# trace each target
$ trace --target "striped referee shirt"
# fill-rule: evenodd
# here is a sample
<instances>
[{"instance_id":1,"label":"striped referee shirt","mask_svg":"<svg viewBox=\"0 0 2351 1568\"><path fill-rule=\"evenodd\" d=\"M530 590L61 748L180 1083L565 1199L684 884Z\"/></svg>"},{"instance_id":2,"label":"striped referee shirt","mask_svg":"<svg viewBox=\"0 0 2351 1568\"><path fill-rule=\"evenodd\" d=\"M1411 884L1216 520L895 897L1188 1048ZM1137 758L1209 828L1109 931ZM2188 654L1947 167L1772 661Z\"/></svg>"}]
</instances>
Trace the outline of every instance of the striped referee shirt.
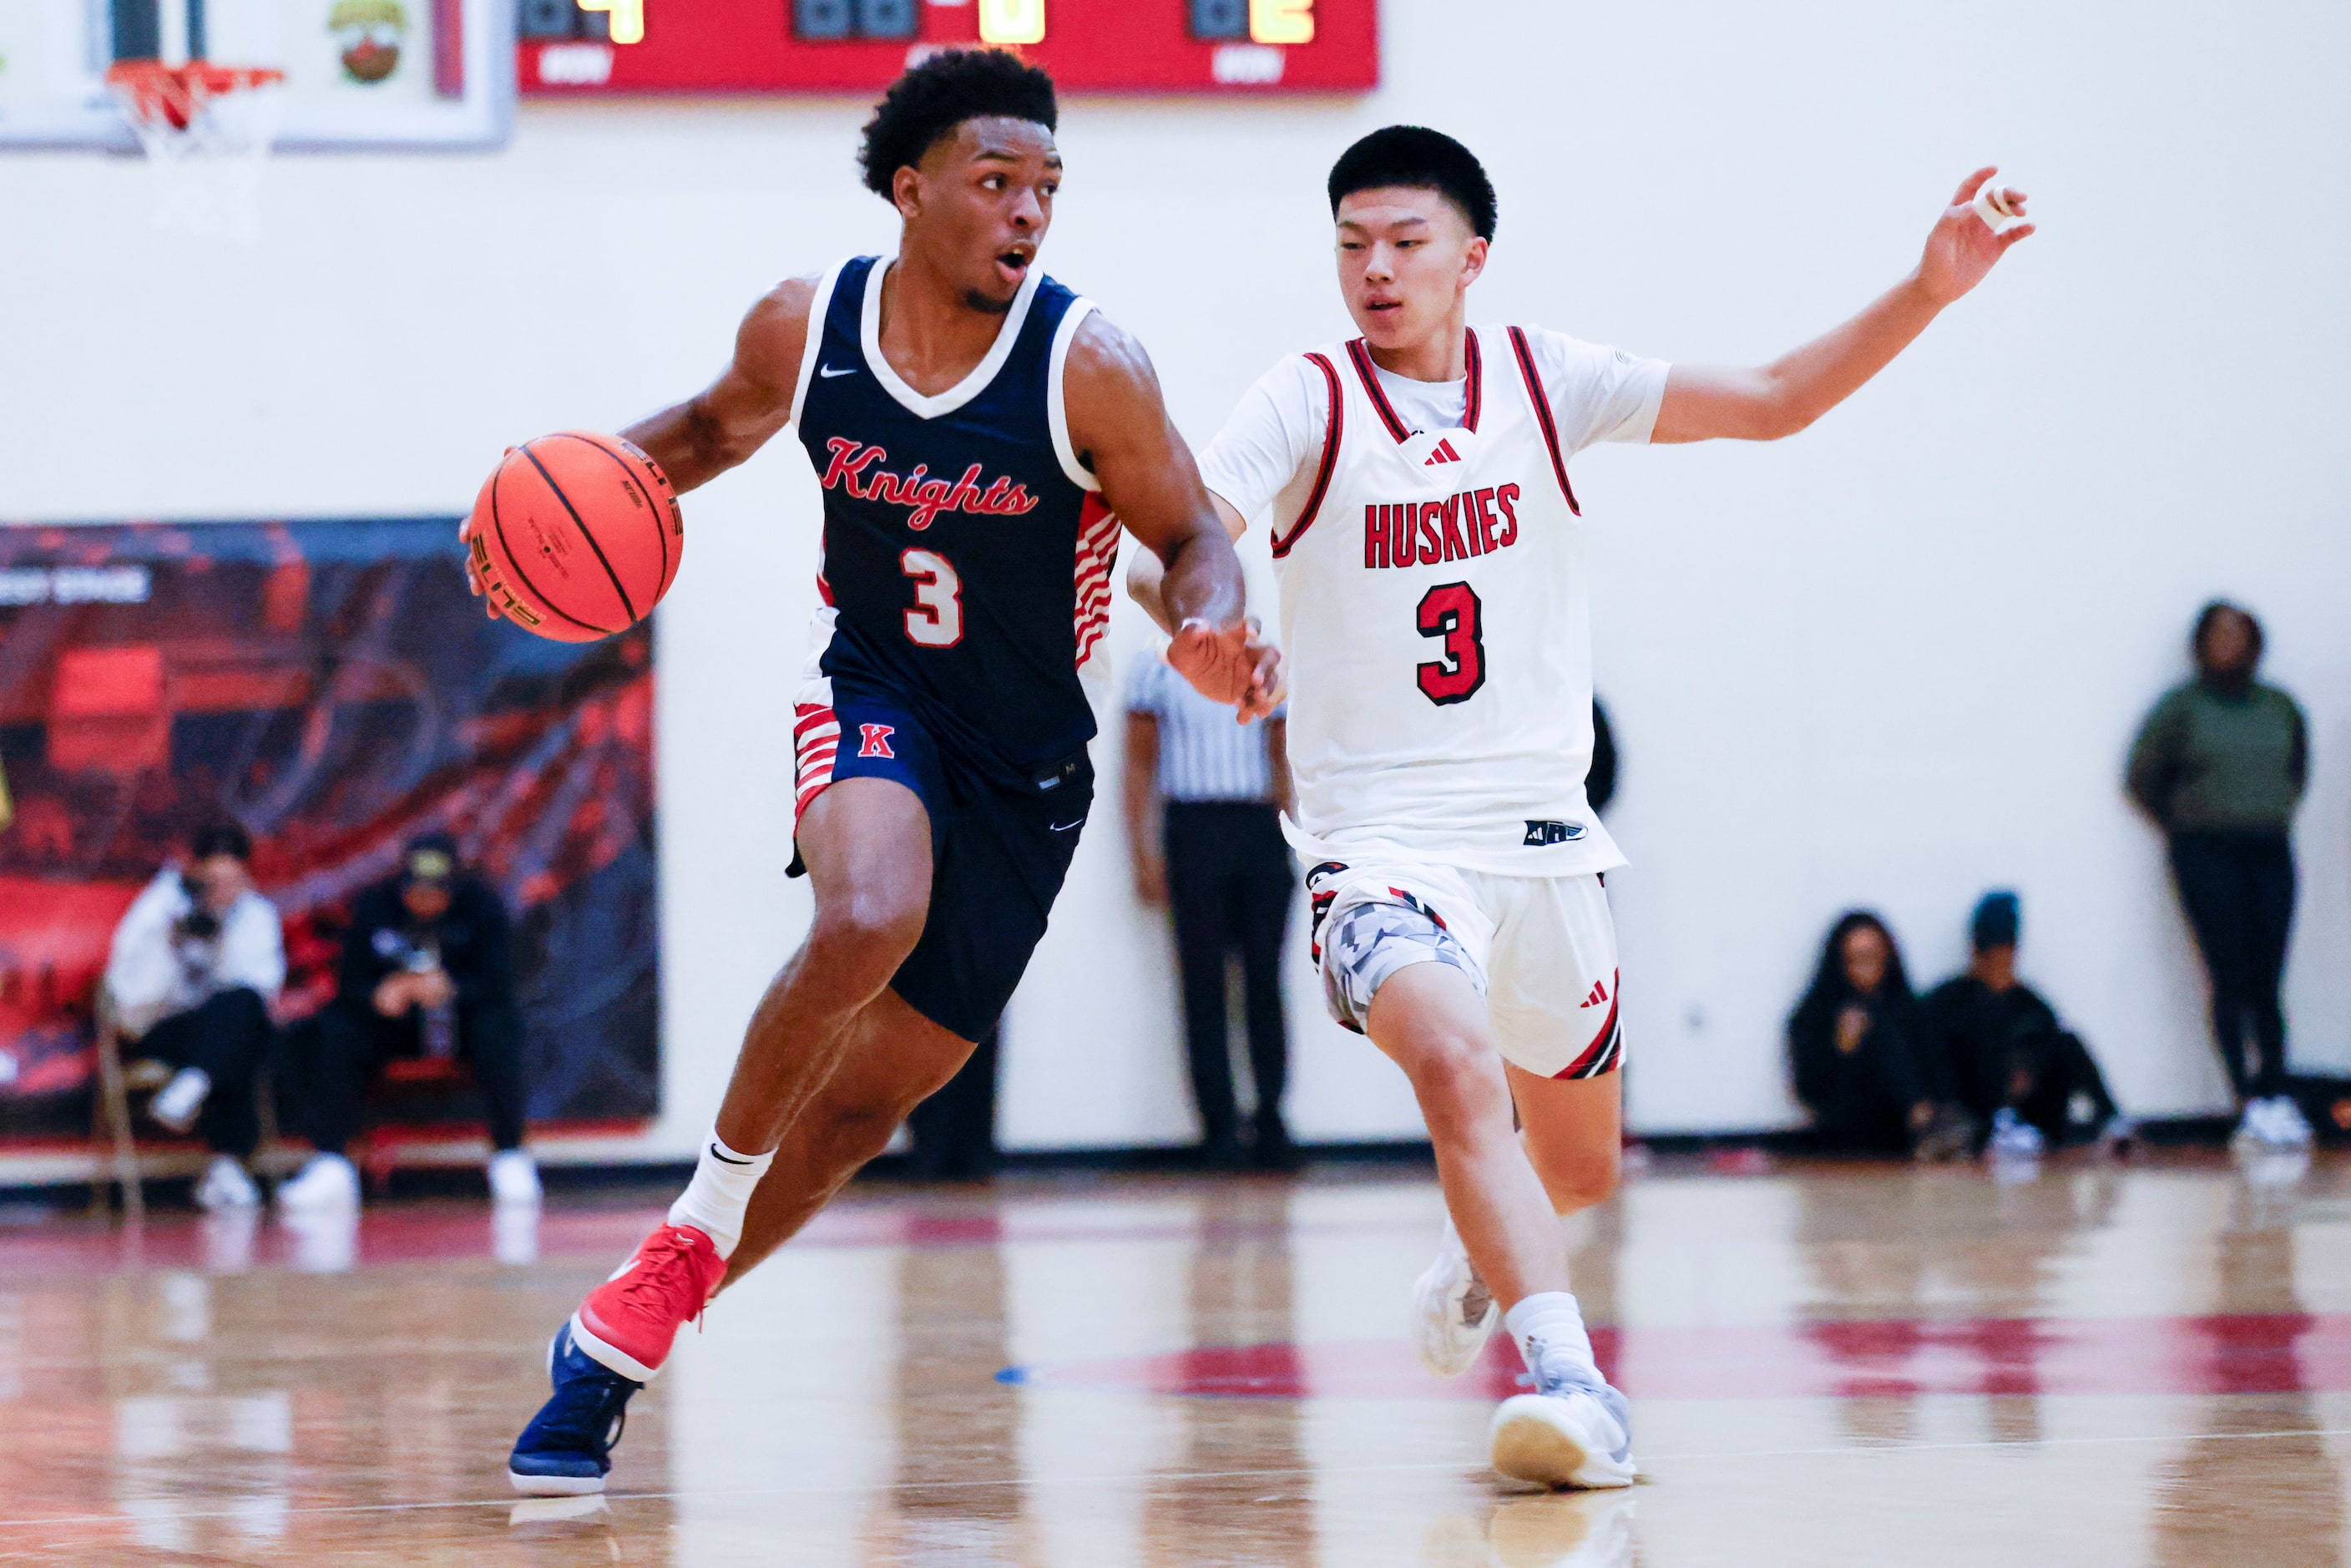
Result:
<instances>
[{"instance_id":1,"label":"striped referee shirt","mask_svg":"<svg viewBox=\"0 0 2351 1568\"><path fill-rule=\"evenodd\" d=\"M1236 724L1232 706L1204 697L1157 653L1131 662L1125 706L1128 713L1155 717L1159 730L1156 789L1163 800L1186 802L1272 802L1274 780L1265 723ZM1286 719L1286 703L1270 716Z\"/></svg>"}]
</instances>

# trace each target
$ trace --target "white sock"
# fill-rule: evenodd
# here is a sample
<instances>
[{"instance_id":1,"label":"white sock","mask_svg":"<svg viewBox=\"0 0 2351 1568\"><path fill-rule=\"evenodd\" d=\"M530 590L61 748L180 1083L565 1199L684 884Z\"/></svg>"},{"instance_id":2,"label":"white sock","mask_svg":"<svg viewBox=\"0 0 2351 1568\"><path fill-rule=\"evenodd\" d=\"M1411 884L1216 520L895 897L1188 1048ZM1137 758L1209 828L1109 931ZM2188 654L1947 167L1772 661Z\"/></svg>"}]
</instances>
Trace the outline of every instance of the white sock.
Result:
<instances>
[{"instance_id":1,"label":"white sock","mask_svg":"<svg viewBox=\"0 0 2351 1568\"><path fill-rule=\"evenodd\" d=\"M669 1210L669 1223L692 1227L709 1236L722 1260L730 1256L739 1241L744 1218L751 1195L773 1161L774 1151L747 1155L726 1146L714 1135L708 1139L688 1186Z\"/></svg>"},{"instance_id":2,"label":"white sock","mask_svg":"<svg viewBox=\"0 0 2351 1568\"><path fill-rule=\"evenodd\" d=\"M1518 1345L1528 1369L1536 1375L1539 1390L1567 1372L1592 1369L1594 1364L1590 1343L1575 1297L1565 1291L1531 1294L1512 1306L1504 1316L1504 1324Z\"/></svg>"}]
</instances>

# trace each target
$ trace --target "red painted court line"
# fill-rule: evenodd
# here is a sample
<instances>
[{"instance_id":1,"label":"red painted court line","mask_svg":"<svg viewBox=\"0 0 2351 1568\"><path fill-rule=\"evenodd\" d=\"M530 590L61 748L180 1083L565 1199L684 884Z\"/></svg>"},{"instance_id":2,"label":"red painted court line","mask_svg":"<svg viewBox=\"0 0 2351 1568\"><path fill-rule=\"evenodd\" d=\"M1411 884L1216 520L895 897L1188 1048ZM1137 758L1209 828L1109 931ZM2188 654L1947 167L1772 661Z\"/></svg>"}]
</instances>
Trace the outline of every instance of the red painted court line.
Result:
<instances>
[{"instance_id":1,"label":"red painted court line","mask_svg":"<svg viewBox=\"0 0 2351 1568\"><path fill-rule=\"evenodd\" d=\"M1601 1365L1628 1396L1641 1399L1889 1398L1929 1396L2233 1395L2351 1390L2351 1314L2228 1314L2167 1318L1882 1320L1714 1328L1598 1328L1592 1334ZM1204 1347L1165 1354L1012 1369L1003 1378L1034 1387L1132 1391L1167 1395L1281 1398L1498 1399L1519 1391L1516 1351L1499 1335L1471 1374L1448 1383L1428 1375L1403 1343Z\"/></svg>"}]
</instances>

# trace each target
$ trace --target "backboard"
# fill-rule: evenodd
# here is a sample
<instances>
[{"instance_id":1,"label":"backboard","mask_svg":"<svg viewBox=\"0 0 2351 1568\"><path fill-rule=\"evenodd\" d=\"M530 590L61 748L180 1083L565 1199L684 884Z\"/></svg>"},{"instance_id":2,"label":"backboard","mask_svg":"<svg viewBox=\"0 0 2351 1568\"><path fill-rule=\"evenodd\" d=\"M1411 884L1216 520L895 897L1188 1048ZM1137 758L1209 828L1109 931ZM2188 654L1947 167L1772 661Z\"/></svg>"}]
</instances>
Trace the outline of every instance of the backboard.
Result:
<instances>
[{"instance_id":1,"label":"backboard","mask_svg":"<svg viewBox=\"0 0 2351 1568\"><path fill-rule=\"evenodd\" d=\"M515 88L513 0L0 0L0 148L87 148L134 152L139 145L104 86L107 68L119 60L204 58L225 65L274 67L286 72L284 124L275 146L281 151L496 147L508 137Z\"/></svg>"}]
</instances>

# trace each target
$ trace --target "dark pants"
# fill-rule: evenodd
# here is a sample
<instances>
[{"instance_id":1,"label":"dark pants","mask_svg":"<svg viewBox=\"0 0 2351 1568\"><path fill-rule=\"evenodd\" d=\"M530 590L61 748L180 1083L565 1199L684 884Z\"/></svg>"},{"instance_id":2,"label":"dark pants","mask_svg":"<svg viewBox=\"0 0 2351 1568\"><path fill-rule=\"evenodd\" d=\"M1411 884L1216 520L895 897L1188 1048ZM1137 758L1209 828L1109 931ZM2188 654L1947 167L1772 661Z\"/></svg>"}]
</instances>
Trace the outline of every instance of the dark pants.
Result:
<instances>
[{"instance_id":1,"label":"dark pants","mask_svg":"<svg viewBox=\"0 0 2351 1568\"><path fill-rule=\"evenodd\" d=\"M907 1119L913 1144L907 1172L921 1180L977 1180L993 1175L996 1163L993 1126L997 1092L999 1031L990 1030L952 1080L918 1105Z\"/></svg>"},{"instance_id":2,"label":"dark pants","mask_svg":"<svg viewBox=\"0 0 2351 1568\"><path fill-rule=\"evenodd\" d=\"M1910 1118L1917 1104L1932 1099L1931 1081L1904 1031L1873 1026L1850 1052L1835 1052L1828 1096L1813 1109L1816 1142L1823 1148L1845 1152L1901 1153L1910 1149L1913 1134Z\"/></svg>"},{"instance_id":3,"label":"dark pants","mask_svg":"<svg viewBox=\"0 0 2351 1568\"><path fill-rule=\"evenodd\" d=\"M269 1055L274 1032L265 1002L254 989L239 988L219 992L196 1008L161 1019L136 1043L135 1055L162 1060L176 1068L197 1067L208 1075L213 1086L201 1112L197 1129L212 1150L241 1158L249 1157L259 1145L260 1128L256 1087L258 1072Z\"/></svg>"},{"instance_id":4,"label":"dark pants","mask_svg":"<svg viewBox=\"0 0 2351 1568\"><path fill-rule=\"evenodd\" d=\"M1274 806L1257 802L1168 802L1165 809L1165 864L1179 965L1190 1071L1206 1147L1219 1155L1238 1147L1238 1117L1228 1051L1226 978L1228 955L1238 946L1242 963L1249 1061L1257 1092L1259 1145L1268 1152L1288 1144L1279 1111L1286 1082L1287 1053L1280 961L1295 882L1291 858Z\"/></svg>"},{"instance_id":5,"label":"dark pants","mask_svg":"<svg viewBox=\"0 0 2351 1568\"><path fill-rule=\"evenodd\" d=\"M2283 833L2182 832L2170 839L2170 859L2176 883L2210 980L2212 1030L2233 1087L2241 1099L2287 1093L2284 1027L2280 993L2297 883L2289 841ZM2258 1051L2258 1062L2250 1059L2247 1034Z\"/></svg>"},{"instance_id":6,"label":"dark pants","mask_svg":"<svg viewBox=\"0 0 2351 1568\"><path fill-rule=\"evenodd\" d=\"M423 1021L417 1011L392 1019L338 1002L322 1010L316 1036L316 1055L301 1073L307 1092L299 1120L300 1128L320 1152L340 1154L361 1128L365 1095L390 1059L423 1055ZM524 1129L525 1092L522 1070L523 1025L519 1011L510 1004L471 1007L458 1005L456 1019L457 1056L472 1065L483 1094L493 1147L502 1151L520 1147Z\"/></svg>"},{"instance_id":7,"label":"dark pants","mask_svg":"<svg viewBox=\"0 0 2351 1568\"><path fill-rule=\"evenodd\" d=\"M2066 1030L2055 1033L2032 1036L2017 1042L2009 1102L2020 1118L2039 1129L2052 1147L2104 1127L2117 1111L2096 1064L2079 1037ZM2090 1102L2091 1120L2077 1124L2073 1119L2073 1103L2078 1094Z\"/></svg>"}]
</instances>

